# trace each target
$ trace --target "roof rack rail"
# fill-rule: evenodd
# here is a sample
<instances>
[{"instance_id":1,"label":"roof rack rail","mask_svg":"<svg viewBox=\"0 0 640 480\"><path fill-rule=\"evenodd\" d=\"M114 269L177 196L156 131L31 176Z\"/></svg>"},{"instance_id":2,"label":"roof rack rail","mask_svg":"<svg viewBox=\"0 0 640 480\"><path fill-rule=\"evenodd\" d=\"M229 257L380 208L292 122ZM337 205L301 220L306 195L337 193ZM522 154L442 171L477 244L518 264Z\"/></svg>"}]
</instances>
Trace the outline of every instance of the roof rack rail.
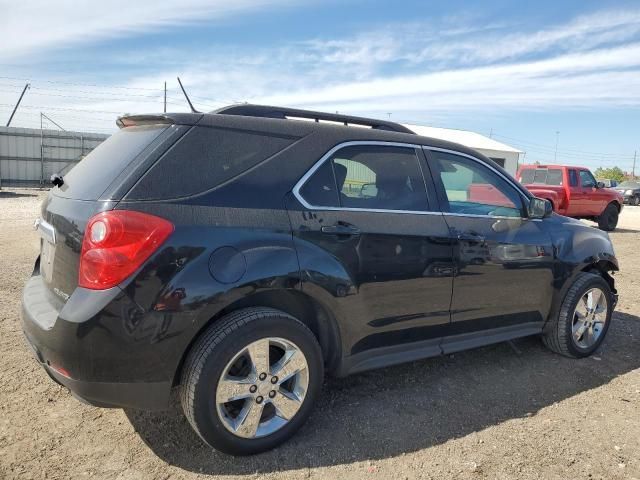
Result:
<instances>
[{"instance_id":1,"label":"roof rack rail","mask_svg":"<svg viewBox=\"0 0 640 480\"><path fill-rule=\"evenodd\" d=\"M400 124L393 122L369 118L299 109L292 108L250 104L235 104L215 110L211 113L230 115L248 116L285 119L290 118L294 119L299 118L314 120L317 122L324 121L339 123L346 125L365 126L375 129L415 134L412 130Z\"/></svg>"}]
</instances>

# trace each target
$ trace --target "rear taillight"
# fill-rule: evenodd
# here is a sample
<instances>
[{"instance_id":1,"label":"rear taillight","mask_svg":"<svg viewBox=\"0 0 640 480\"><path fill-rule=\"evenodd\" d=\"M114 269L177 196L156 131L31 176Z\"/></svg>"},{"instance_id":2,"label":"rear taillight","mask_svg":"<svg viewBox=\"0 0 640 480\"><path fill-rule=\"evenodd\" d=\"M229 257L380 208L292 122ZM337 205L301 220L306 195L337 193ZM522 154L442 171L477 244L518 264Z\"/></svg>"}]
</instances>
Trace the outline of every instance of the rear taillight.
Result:
<instances>
[{"instance_id":1,"label":"rear taillight","mask_svg":"<svg viewBox=\"0 0 640 480\"><path fill-rule=\"evenodd\" d=\"M97 214L89 220L85 230L81 252L79 272L79 287L99 290L110 288L120 283L134 272L152 255L174 230L174 226L167 220L151 215L134 211L115 210Z\"/></svg>"}]
</instances>

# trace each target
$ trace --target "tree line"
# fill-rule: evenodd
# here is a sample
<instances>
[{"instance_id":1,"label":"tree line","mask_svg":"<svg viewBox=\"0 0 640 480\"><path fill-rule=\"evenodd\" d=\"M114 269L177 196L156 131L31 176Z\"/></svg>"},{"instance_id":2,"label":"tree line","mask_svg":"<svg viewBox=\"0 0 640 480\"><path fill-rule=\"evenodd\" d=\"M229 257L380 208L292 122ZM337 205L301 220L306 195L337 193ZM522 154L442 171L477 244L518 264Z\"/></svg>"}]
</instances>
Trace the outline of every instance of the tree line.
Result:
<instances>
[{"instance_id":1,"label":"tree line","mask_svg":"<svg viewBox=\"0 0 640 480\"><path fill-rule=\"evenodd\" d=\"M598 167L594 172L595 177L598 179L609 179L621 182L632 178L632 176L626 173L620 168L616 166L615 167L607 168Z\"/></svg>"}]
</instances>

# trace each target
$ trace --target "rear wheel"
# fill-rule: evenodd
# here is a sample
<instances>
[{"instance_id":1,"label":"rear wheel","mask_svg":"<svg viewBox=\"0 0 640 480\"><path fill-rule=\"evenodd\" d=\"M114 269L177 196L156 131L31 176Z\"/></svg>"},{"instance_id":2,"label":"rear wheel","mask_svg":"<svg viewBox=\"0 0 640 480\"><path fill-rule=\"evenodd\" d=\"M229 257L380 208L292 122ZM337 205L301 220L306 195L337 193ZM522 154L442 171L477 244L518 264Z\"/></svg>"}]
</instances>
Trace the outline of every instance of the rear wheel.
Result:
<instances>
[{"instance_id":1,"label":"rear wheel","mask_svg":"<svg viewBox=\"0 0 640 480\"><path fill-rule=\"evenodd\" d=\"M613 231L616 227L618 222L619 212L618 208L615 204L611 203L605 209L601 215L597 218L597 222L600 229L606 231Z\"/></svg>"},{"instance_id":2,"label":"rear wheel","mask_svg":"<svg viewBox=\"0 0 640 480\"><path fill-rule=\"evenodd\" d=\"M543 335L543 342L551 350L562 355L575 358L579 358L591 355L601 344L609 327L614 304L613 295L608 283L599 275L584 272L579 274L571 287L566 294L557 317L553 319Z\"/></svg>"},{"instance_id":3,"label":"rear wheel","mask_svg":"<svg viewBox=\"0 0 640 480\"><path fill-rule=\"evenodd\" d=\"M636 206L640 205L640 195L636 196L635 196L632 201L633 205Z\"/></svg>"},{"instance_id":4,"label":"rear wheel","mask_svg":"<svg viewBox=\"0 0 640 480\"><path fill-rule=\"evenodd\" d=\"M186 362L182 377L181 400L185 414L194 429L207 444L223 452L235 455L245 455L257 453L276 447L294 434L306 420L320 391L323 377L323 364L321 350L312 332L298 320L278 310L267 308L248 308L229 314L212 326L194 346Z\"/></svg>"}]
</instances>

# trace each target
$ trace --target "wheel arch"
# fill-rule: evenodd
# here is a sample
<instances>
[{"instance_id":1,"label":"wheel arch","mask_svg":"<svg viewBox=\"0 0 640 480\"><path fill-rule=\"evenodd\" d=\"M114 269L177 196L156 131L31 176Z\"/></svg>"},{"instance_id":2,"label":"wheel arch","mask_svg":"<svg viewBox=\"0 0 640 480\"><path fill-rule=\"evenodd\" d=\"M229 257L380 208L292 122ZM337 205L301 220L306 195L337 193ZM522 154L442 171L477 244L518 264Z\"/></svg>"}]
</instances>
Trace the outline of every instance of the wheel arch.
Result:
<instances>
[{"instance_id":1,"label":"wheel arch","mask_svg":"<svg viewBox=\"0 0 640 480\"><path fill-rule=\"evenodd\" d=\"M618 271L618 266L609 260L601 259L585 266L581 271L588 273L593 273L602 276L609 285L614 295L616 295L617 291L615 287L615 282L610 272Z\"/></svg>"},{"instance_id":2,"label":"wheel arch","mask_svg":"<svg viewBox=\"0 0 640 480\"><path fill-rule=\"evenodd\" d=\"M235 301L224 307L201 326L182 353L173 378L173 386L179 384L183 366L187 356L195 343L208 328L226 315L234 311L250 307L267 307L282 311L298 319L310 329L318 341L322 350L326 371L331 372L338 367L342 353L340 332L337 321L328 308L314 298L298 290L286 289L276 289L272 290L261 291Z\"/></svg>"},{"instance_id":3,"label":"wheel arch","mask_svg":"<svg viewBox=\"0 0 640 480\"><path fill-rule=\"evenodd\" d=\"M622 207L621 203L616 200L613 200L607 204L603 210L603 213L609 205L614 205L617 209L619 214L621 211Z\"/></svg>"},{"instance_id":4,"label":"wheel arch","mask_svg":"<svg viewBox=\"0 0 640 480\"><path fill-rule=\"evenodd\" d=\"M619 270L618 264L608 258L602 258L608 255L602 255L589 258L575 268L571 275L566 278L561 287L554 295L550 311L545 323L545 329L553 322L549 322L559 311L566 294L573 284L577 276L581 273L592 273L601 276L607 282L610 287L612 292L617 300L617 291L615 287L615 282L611 273Z\"/></svg>"}]
</instances>

